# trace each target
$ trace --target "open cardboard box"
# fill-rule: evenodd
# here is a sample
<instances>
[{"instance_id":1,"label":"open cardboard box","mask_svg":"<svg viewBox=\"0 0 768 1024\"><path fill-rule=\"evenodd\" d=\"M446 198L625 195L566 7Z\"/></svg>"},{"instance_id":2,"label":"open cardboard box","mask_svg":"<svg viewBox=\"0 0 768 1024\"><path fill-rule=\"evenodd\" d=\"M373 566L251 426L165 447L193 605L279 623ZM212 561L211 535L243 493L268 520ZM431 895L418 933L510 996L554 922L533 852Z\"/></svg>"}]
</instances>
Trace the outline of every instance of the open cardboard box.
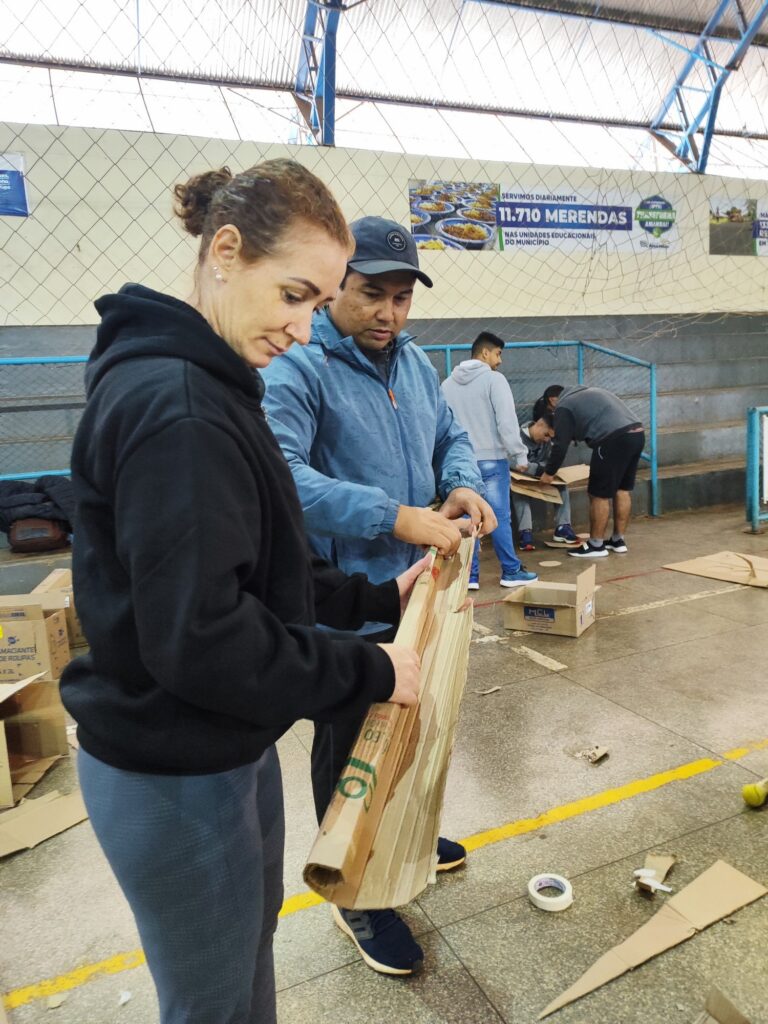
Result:
<instances>
[{"instance_id":1,"label":"open cardboard box","mask_svg":"<svg viewBox=\"0 0 768 1024\"><path fill-rule=\"evenodd\" d=\"M59 679L70 658L65 612L64 608L47 611L33 595L9 595L0 597L0 682L12 682L27 678L31 675L40 673L52 679Z\"/></svg>"},{"instance_id":2,"label":"open cardboard box","mask_svg":"<svg viewBox=\"0 0 768 1024\"><path fill-rule=\"evenodd\" d=\"M515 589L503 600L504 628L574 637L579 636L595 622L596 568L594 564L581 572L574 583L536 582Z\"/></svg>"},{"instance_id":3,"label":"open cardboard box","mask_svg":"<svg viewBox=\"0 0 768 1024\"><path fill-rule=\"evenodd\" d=\"M64 609L70 646L75 647L87 644L77 612L75 603L71 568L60 568L53 571L31 591L30 596L40 601L42 607L46 610Z\"/></svg>"},{"instance_id":4,"label":"open cardboard box","mask_svg":"<svg viewBox=\"0 0 768 1024\"><path fill-rule=\"evenodd\" d=\"M0 808L13 807L60 757L68 754L65 712L60 700L57 683L36 675L19 681L0 683Z\"/></svg>"}]
</instances>

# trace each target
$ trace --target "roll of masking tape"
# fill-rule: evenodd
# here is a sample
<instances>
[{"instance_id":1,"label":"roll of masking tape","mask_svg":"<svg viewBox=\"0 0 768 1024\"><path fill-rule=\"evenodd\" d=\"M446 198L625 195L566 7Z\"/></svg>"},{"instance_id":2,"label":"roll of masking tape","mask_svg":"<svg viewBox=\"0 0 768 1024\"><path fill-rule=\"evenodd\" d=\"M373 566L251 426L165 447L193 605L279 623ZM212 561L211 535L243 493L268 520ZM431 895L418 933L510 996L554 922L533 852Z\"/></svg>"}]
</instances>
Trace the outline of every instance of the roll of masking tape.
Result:
<instances>
[{"instance_id":1,"label":"roll of masking tape","mask_svg":"<svg viewBox=\"0 0 768 1024\"><path fill-rule=\"evenodd\" d=\"M565 910L573 904L573 892L571 884L566 878L553 874L541 874L533 877L528 883L528 895L531 902L537 908L545 911L554 912ZM543 893L545 889L557 889L558 895L551 895Z\"/></svg>"}]
</instances>

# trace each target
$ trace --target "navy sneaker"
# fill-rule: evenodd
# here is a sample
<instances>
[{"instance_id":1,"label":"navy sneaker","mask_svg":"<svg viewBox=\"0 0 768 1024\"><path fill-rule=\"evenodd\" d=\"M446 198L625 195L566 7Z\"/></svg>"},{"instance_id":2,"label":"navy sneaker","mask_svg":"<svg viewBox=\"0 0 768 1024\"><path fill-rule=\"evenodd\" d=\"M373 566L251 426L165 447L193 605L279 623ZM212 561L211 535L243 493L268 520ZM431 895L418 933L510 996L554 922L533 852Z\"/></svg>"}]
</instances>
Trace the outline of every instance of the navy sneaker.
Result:
<instances>
[{"instance_id":1,"label":"navy sneaker","mask_svg":"<svg viewBox=\"0 0 768 1024\"><path fill-rule=\"evenodd\" d=\"M508 588L512 588L529 584L538 580L538 574L527 571L523 565L521 568L515 573L503 576L500 580L500 586Z\"/></svg>"},{"instance_id":2,"label":"navy sneaker","mask_svg":"<svg viewBox=\"0 0 768 1024\"><path fill-rule=\"evenodd\" d=\"M581 546L573 550L568 551L568 555L572 557L583 558L599 558L608 556L608 550L605 543L598 546L593 545L590 541L585 541Z\"/></svg>"},{"instance_id":3,"label":"navy sneaker","mask_svg":"<svg viewBox=\"0 0 768 1024\"><path fill-rule=\"evenodd\" d=\"M535 551L535 546L533 542L533 535L531 530L521 530L519 536L519 549L523 551Z\"/></svg>"},{"instance_id":4,"label":"navy sneaker","mask_svg":"<svg viewBox=\"0 0 768 1024\"><path fill-rule=\"evenodd\" d=\"M417 971L423 962L423 950L414 939L408 926L396 912L390 909L366 911L348 910L331 905L331 909L335 924L355 943L365 963L379 973L390 975L410 975Z\"/></svg>"},{"instance_id":5,"label":"navy sneaker","mask_svg":"<svg viewBox=\"0 0 768 1024\"><path fill-rule=\"evenodd\" d=\"M612 538L605 541L605 547L611 552L623 554L629 552L625 541L623 537L619 537L617 538Z\"/></svg>"},{"instance_id":6,"label":"navy sneaker","mask_svg":"<svg viewBox=\"0 0 768 1024\"><path fill-rule=\"evenodd\" d=\"M454 870L464 864L466 860L466 849L460 844L440 836L437 842L437 851L438 861L436 871L441 872Z\"/></svg>"},{"instance_id":7,"label":"navy sneaker","mask_svg":"<svg viewBox=\"0 0 768 1024\"><path fill-rule=\"evenodd\" d=\"M570 524L562 524L556 528L553 534L553 539L555 542L568 544L577 543L579 539Z\"/></svg>"}]
</instances>

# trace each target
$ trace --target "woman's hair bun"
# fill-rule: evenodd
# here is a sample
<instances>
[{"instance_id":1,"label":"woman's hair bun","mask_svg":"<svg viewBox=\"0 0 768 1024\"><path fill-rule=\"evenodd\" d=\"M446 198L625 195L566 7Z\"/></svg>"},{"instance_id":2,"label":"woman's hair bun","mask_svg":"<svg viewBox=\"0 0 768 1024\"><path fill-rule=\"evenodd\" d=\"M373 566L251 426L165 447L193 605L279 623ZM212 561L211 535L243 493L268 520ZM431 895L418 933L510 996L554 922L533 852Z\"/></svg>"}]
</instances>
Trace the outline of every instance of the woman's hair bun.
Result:
<instances>
[{"instance_id":1,"label":"woman's hair bun","mask_svg":"<svg viewBox=\"0 0 768 1024\"><path fill-rule=\"evenodd\" d=\"M209 171L191 178L184 184L178 183L173 190L175 198L174 213L182 220L185 230L195 237L203 234L205 219L216 191L225 186L232 180L233 176L229 168L225 166L217 170Z\"/></svg>"}]
</instances>

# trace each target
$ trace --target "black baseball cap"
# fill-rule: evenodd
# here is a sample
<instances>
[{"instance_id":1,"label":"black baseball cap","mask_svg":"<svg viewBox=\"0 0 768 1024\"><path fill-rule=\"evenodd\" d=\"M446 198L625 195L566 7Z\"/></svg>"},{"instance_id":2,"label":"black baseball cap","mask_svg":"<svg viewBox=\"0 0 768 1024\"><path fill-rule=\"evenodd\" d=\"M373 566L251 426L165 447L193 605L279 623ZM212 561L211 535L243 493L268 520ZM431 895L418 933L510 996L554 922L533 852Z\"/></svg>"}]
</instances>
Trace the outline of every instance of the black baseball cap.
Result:
<instances>
[{"instance_id":1,"label":"black baseball cap","mask_svg":"<svg viewBox=\"0 0 768 1024\"><path fill-rule=\"evenodd\" d=\"M418 249L412 234L396 222L375 216L369 216L357 220L349 225L356 244L355 252L348 264L349 268L365 275L376 275L394 271L412 271L423 284L431 288L434 282L419 268Z\"/></svg>"}]
</instances>

